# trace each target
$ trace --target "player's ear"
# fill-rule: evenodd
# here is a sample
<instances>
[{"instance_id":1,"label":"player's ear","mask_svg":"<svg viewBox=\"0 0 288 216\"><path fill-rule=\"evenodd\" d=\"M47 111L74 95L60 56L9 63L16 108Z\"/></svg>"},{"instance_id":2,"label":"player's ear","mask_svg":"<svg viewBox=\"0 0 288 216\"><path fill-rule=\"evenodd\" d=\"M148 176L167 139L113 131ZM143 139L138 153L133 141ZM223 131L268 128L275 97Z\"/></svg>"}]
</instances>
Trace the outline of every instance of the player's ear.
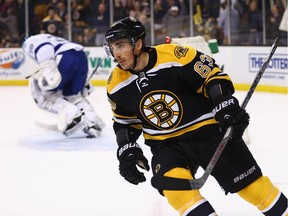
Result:
<instances>
[{"instance_id":1,"label":"player's ear","mask_svg":"<svg viewBox=\"0 0 288 216\"><path fill-rule=\"evenodd\" d=\"M142 39L138 39L136 42L136 46L134 47L138 50L142 50L141 49L143 45L143 43Z\"/></svg>"}]
</instances>

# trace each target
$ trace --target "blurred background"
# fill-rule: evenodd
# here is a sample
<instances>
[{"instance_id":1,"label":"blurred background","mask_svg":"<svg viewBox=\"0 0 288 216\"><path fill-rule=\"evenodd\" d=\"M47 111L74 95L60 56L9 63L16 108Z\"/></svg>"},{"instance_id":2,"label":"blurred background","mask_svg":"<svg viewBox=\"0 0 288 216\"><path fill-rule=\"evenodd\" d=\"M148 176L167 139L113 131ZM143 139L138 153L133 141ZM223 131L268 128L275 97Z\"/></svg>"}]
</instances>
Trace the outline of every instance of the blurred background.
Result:
<instances>
[{"instance_id":1,"label":"blurred background","mask_svg":"<svg viewBox=\"0 0 288 216\"><path fill-rule=\"evenodd\" d=\"M127 16L132 16L143 22L146 27L147 33L147 45L157 45L165 42L165 36L176 38L195 36L201 35L207 40L216 38L220 46L268 46L272 44L276 36L280 37L281 41L281 46L287 46L287 30L288 26L287 21L287 0L140 0L21 0L0 0L0 47L5 48L20 47L24 38L30 35L41 33L48 33L61 36L72 41L81 43L85 46L102 46L104 42L104 35L106 31L113 22Z\"/></svg>"}]
</instances>

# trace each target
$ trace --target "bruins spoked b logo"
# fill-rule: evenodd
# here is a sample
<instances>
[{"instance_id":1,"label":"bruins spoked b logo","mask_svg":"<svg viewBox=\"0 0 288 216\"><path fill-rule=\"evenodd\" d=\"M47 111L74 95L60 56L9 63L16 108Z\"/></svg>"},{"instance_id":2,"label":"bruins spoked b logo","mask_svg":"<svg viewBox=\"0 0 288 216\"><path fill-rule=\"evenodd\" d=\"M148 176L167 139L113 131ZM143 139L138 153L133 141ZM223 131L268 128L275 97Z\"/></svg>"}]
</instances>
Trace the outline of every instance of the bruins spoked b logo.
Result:
<instances>
[{"instance_id":1,"label":"bruins spoked b logo","mask_svg":"<svg viewBox=\"0 0 288 216\"><path fill-rule=\"evenodd\" d=\"M150 92L143 97L140 103L139 107L144 118L153 125L160 129L171 129L176 127L179 123L182 118L183 112L181 103L179 99L176 95L171 92L163 90L158 90Z\"/></svg>"}]
</instances>

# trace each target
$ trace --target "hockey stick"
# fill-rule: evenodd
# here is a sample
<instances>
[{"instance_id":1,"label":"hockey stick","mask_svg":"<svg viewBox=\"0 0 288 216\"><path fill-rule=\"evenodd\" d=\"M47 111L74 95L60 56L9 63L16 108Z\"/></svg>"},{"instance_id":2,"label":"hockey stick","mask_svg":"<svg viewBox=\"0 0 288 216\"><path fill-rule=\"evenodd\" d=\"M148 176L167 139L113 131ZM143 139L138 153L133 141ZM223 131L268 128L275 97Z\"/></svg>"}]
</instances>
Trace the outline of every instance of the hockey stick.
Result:
<instances>
[{"instance_id":1,"label":"hockey stick","mask_svg":"<svg viewBox=\"0 0 288 216\"><path fill-rule=\"evenodd\" d=\"M32 74L25 77L25 79L28 79L36 75L36 73L37 75L39 71L40 73L41 69L36 70L33 74L32 72Z\"/></svg>"},{"instance_id":2,"label":"hockey stick","mask_svg":"<svg viewBox=\"0 0 288 216\"><path fill-rule=\"evenodd\" d=\"M90 76L87 77L86 83L88 83L96 72L102 63L103 62L103 58L100 58L100 59L97 64L95 68L90 75Z\"/></svg>"},{"instance_id":3,"label":"hockey stick","mask_svg":"<svg viewBox=\"0 0 288 216\"><path fill-rule=\"evenodd\" d=\"M228 142L231 138L233 133L233 128L234 127L230 126L225 133L223 138L219 144L214 154L205 170L203 175L199 178L195 179L183 179L170 177L160 176L155 175L151 180L151 185L159 190L189 190L200 189L205 183L209 176L213 170L225 147ZM265 59L263 65L257 73L255 78L248 92L247 93L245 98L241 105L242 108L245 108L253 94L258 84L268 65L277 47L279 42L279 38L276 38L272 46L269 55Z\"/></svg>"},{"instance_id":4,"label":"hockey stick","mask_svg":"<svg viewBox=\"0 0 288 216\"><path fill-rule=\"evenodd\" d=\"M35 125L41 128L48 130L54 131L58 131L57 125L56 123L54 124L50 124L39 121L35 121Z\"/></svg>"}]
</instances>

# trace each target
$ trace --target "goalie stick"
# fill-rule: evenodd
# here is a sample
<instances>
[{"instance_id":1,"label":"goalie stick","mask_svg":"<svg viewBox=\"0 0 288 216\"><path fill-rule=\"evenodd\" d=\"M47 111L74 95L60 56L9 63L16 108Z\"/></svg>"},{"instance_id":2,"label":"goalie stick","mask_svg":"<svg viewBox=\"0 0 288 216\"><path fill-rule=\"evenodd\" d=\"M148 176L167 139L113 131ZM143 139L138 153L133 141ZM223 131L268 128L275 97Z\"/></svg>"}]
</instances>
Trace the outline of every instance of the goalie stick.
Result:
<instances>
[{"instance_id":1,"label":"goalie stick","mask_svg":"<svg viewBox=\"0 0 288 216\"><path fill-rule=\"evenodd\" d=\"M41 69L36 70L33 74L32 72L32 74L25 77L25 79L28 79L36 75L37 73L38 75L38 71L39 73Z\"/></svg>"},{"instance_id":2,"label":"goalie stick","mask_svg":"<svg viewBox=\"0 0 288 216\"><path fill-rule=\"evenodd\" d=\"M156 176L151 179L151 185L159 190L189 190L200 189L205 183L209 176L213 170L225 147L229 140L231 139L233 131L233 127L231 125L226 131L223 138L216 149L214 154L205 170L203 174L200 178L194 179L185 179L154 175ZM271 48L270 52L265 59L263 64L257 73L255 78L247 93L245 98L241 105L242 108L245 108L253 94L258 84L268 65L277 47L279 42L279 38L276 38Z\"/></svg>"},{"instance_id":3,"label":"goalie stick","mask_svg":"<svg viewBox=\"0 0 288 216\"><path fill-rule=\"evenodd\" d=\"M51 124L45 123L41 121L35 121L35 124L36 126L47 130L56 131L58 130L56 122L55 124Z\"/></svg>"},{"instance_id":4,"label":"goalie stick","mask_svg":"<svg viewBox=\"0 0 288 216\"><path fill-rule=\"evenodd\" d=\"M102 63L103 62L103 58L100 58L100 59L97 64L95 68L90 75L91 76L87 76L87 78L86 82L88 83L96 72Z\"/></svg>"}]
</instances>

